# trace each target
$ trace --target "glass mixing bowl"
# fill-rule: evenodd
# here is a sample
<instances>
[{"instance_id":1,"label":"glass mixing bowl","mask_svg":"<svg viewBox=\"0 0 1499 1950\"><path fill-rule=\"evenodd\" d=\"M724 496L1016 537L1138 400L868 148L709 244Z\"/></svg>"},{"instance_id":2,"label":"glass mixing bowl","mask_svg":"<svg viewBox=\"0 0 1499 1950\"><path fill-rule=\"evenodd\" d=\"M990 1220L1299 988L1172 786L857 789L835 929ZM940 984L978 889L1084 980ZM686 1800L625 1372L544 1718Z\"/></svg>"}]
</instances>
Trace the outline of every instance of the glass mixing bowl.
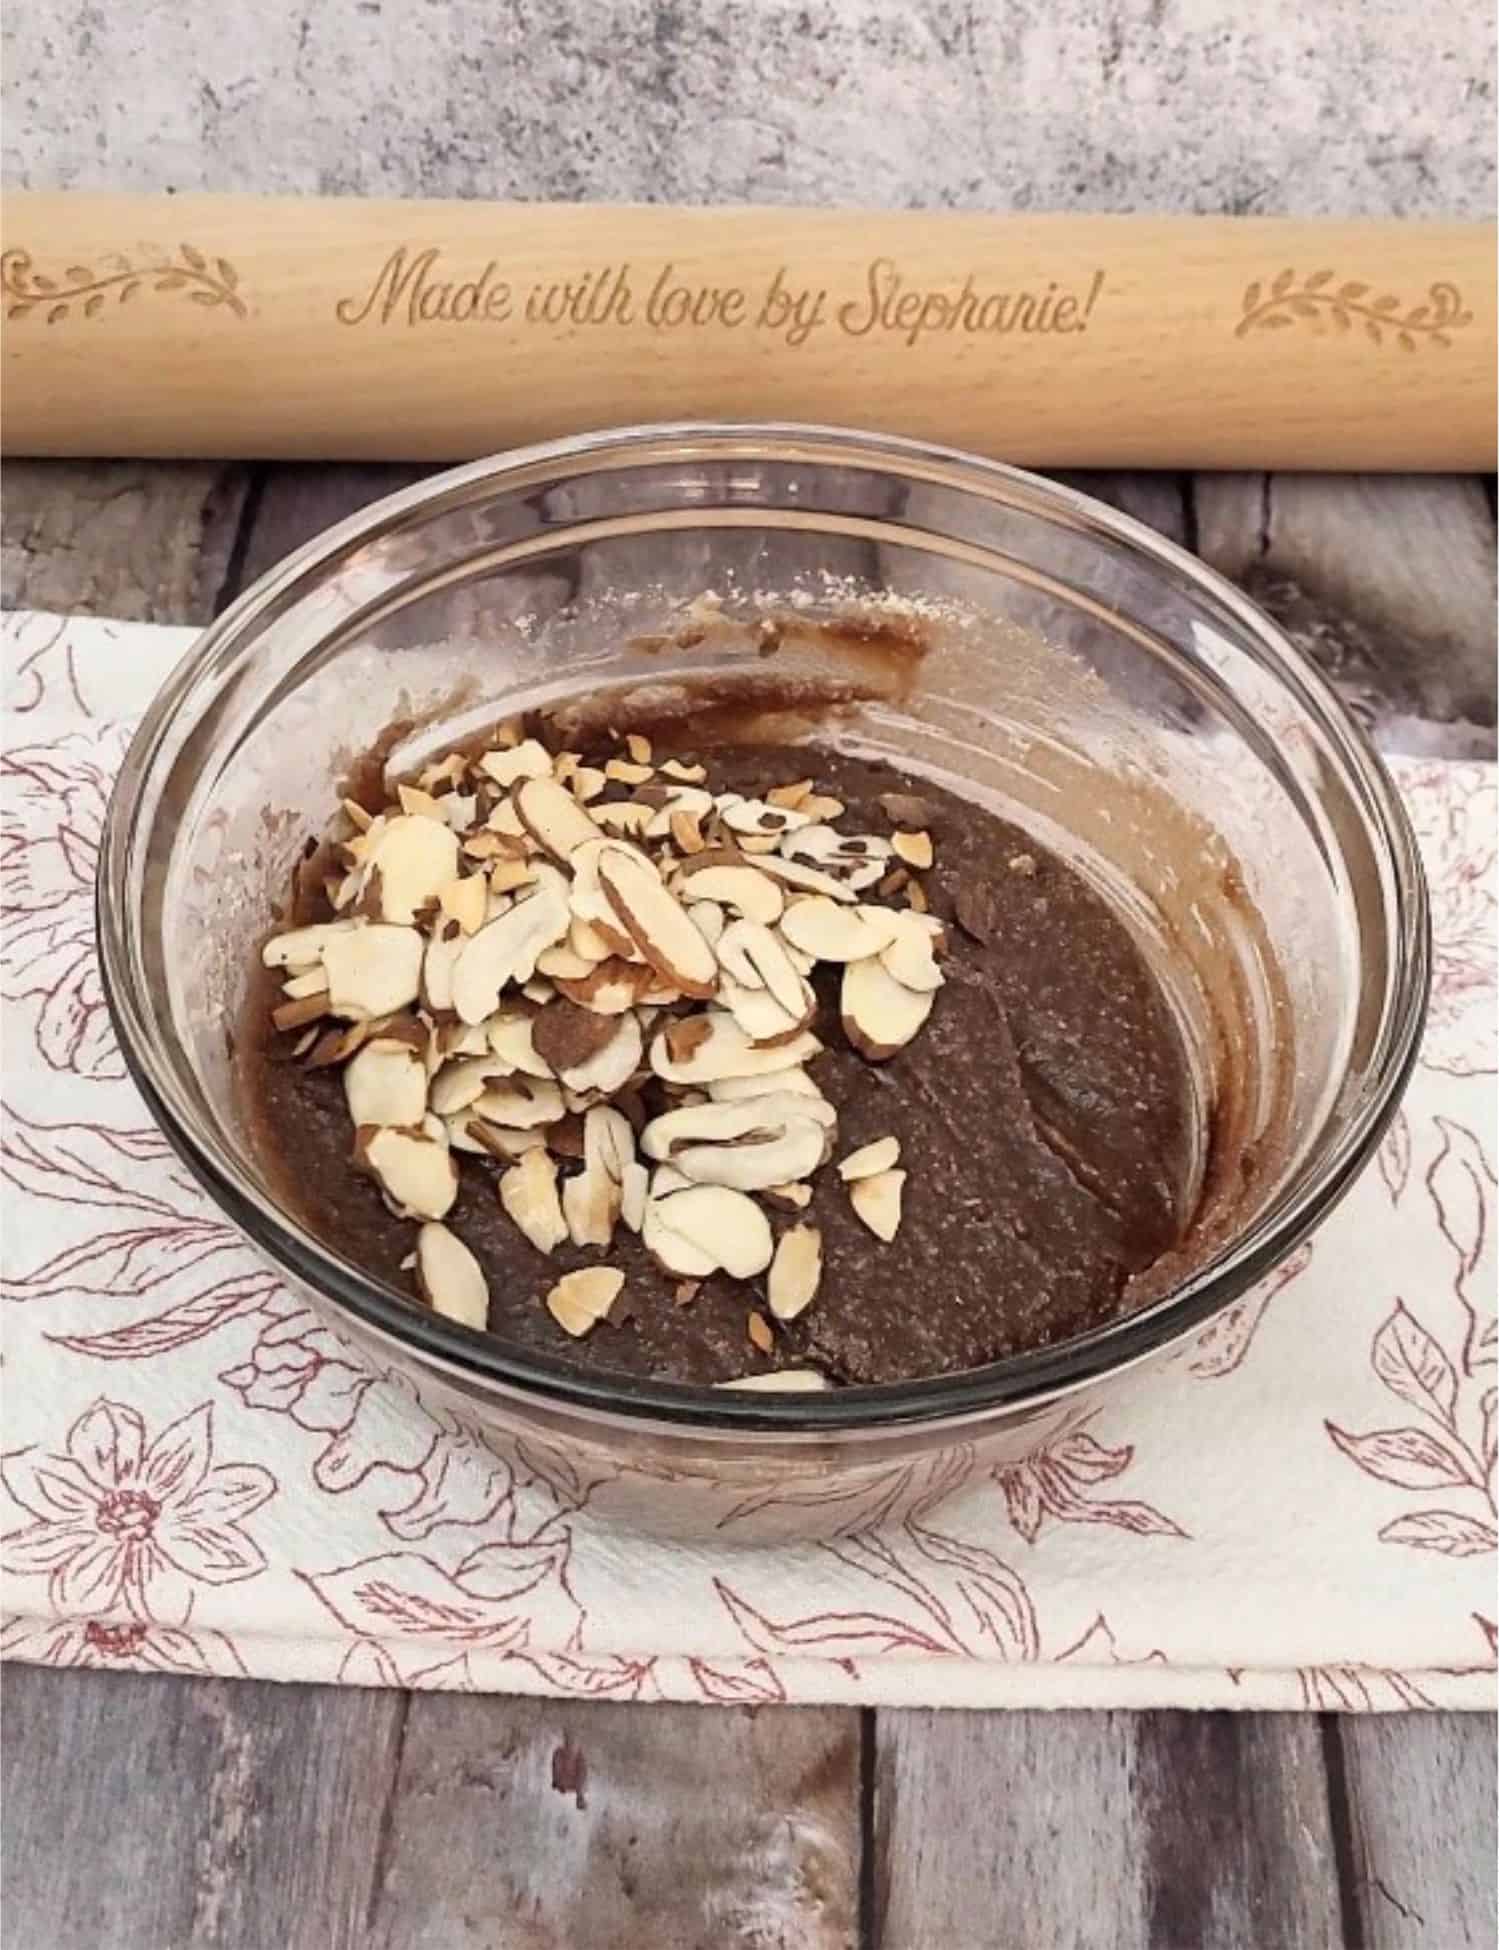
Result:
<instances>
[{"instance_id":1,"label":"glass mixing bowl","mask_svg":"<svg viewBox=\"0 0 1499 1950\"><path fill-rule=\"evenodd\" d=\"M164 1131L213 1199L294 1287L376 1359L488 1433L545 1435L639 1477L649 1514L682 1516L697 1490L853 1485L903 1452L974 1440L1014 1454L1038 1441L1065 1399L1189 1338L1274 1268L1329 1211L1371 1156L1408 1076L1429 983L1427 900L1412 834L1385 770L1319 675L1242 595L1177 547L1087 497L1003 466L894 439L804 426L640 427L533 448L453 470L379 503L285 559L207 629L149 709L130 750L111 807L99 877L100 940L107 991L126 1060ZM1157 1297L1102 1329L976 1370L897 1385L813 1394L728 1393L611 1375L516 1350L443 1319L330 1252L274 1202L236 1111L231 1034L258 944L308 834L322 829L347 762L405 720L392 764L419 763L489 722L529 706L583 698L618 726L683 705L702 681L777 714L767 728L886 755L1006 813L1092 878L1134 930L1172 996L1192 1058L1202 1107L1201 1213L1192 1252L1157 1269ZM765 658L767 617L782 647Z\"/></svg>"}]
</instances>

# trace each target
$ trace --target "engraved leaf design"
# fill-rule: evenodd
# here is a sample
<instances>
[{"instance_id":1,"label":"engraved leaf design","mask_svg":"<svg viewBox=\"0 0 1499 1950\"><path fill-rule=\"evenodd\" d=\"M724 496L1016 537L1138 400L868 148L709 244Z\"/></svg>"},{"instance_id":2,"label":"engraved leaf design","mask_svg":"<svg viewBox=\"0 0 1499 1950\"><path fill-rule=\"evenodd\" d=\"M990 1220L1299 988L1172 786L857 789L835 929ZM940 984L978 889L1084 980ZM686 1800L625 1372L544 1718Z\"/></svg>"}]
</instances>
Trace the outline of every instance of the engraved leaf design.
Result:
<instances>
[{"instance_id":1,"label":"engraved leaf design","mask_svg":"<svg viewBox=\"0 0 1499 1950\"><path fill-rule=\"evenodd\" d=\"M1401 348L1409 352L1414 352L1416 348L1416 340L1407 332L1402 330L1398 333L1397 342Z\"/></svg>"},{"instance_id":2,"label":"engraved leaf design","mask_svg":"<svg viewBox=\"0 0 1499 1950\"><path fill-rule=\"evenodd\" d=\"M1421 1490L1448 1487L1472 1487L1471 1476L1462 1458L1442 1438L1413 1427L1354 1434L1328 1421L1324 1424L1335 1445L1367 1474L1396 1487Z\"/></svg>"},{"instance_id":3,"label":"engraved leaf design","mask_svg":"<svg viewBox=\"0 0 1499 1950\"><path fill-rule=\"evenodd\" d=\"M174 291L183 288L187 281L185 274L178 272L170 272L156 280L155 289L160 292Z\"/></svg>"},{"instance_id":4,"label":"engraved leaf design","mask_svg":"<svg viewBox=\"0 0 1499 1950\"><path fill-rule=\"evenodd\" d=\"M1346 302L1355 302L1364 297L1369 289L1367 283L1356 281L1349 281L1344 283L1339 287L1338 296Z\"/></svg>"},{"instance_id":5,"label":"engraved leaf design","mask_svg":"<svg viewBox=\"0 0 1499 1950\"><path fill-rule=\"evenodd\" d=\"M215 260L218 275L225 287L231 291L236 290L238 286L238 275L233 265L226 258L220 257Z\"/></svg>"},{"instance_id":6,"label":"engraved leaf design","mask_svg":"<svg viewBox=\"0 0 1499 1950\"><path fill-rule=\"evenodd\" d=\"M1432 332L1430 342L1435 345L1444 348L1450 348L1451 342L1450 338L1441 332Z\"/></svg>"},{"instance_id":7,"label":"engraved leaf design","mask_svg":"<svg viewBox=\"0 0 1499 1950\"><path fill-rule=\"evenodd\" d=\"M1407 316L1406 323L1413 326L1418 325L1427 319L1430 311L1429 305L1424 304L1414 308Z\"/></svg>"},{"instance_id":8,"label":"engraved leaf design","mask_svg":"<svg viewBox=\"0 0 1499 1950\"><path fill-rule=\"evenodd\" d=\"M134 297L140 288L140 279L132 279L121 287L119 297L122 304Z\"/></svg>"},{"instance_id":9,"label":"engraved leaf design","mask_svg":"<svg viewBox=\"0 0 1499 1950\"><path fill-rule=\"evenodd\" d=\"M105 301L101 293L96 293L85 302L84 311L86 317L95 317L102 311Z\"/></svg>"},{"instance_id":10,"label":"engraved leaf design","mask_svg":"<svg viewBox=\"0 0 1499 1950\"><path fill-rule=\"evenodd\" d=\"M1244 293L1242 303L1242 310L1246 313L1254 311L1260 302L1262 286L1258 281L1253 281L1247 287Z\"/></svg>"},{"instance_id":11,"label":"engraved leaf design","mask_svg":"<svg viewBox=\"0 0 1499 1950\"><path fill-rule=\"evenodd\" d=\"M1442 1347L1399 1301L1376 1333L1371 1348L1371 1364L1382 1383L1400 1400L1451 1427L1459 1385L1456 1371Z\"/></svg>"},{"instance_id":12,"label":"engraved leaf design","mask_svg":"<svg viewBox=\"0 0 1499 1950\"><path fill-rule=\"evenodd\" d=\"M56 280L35 272L32 277L32 284L37 291L48 293L55 291L57 287Z\"/></svg>"},{"instance_id":13,"label":"engraved leaf design","mask_svg":"<svg viewBox=\"0 0 1499 1950\"><path fill-rule=\"evenodd\" d=\"M87 283L92 281L92 271L87 267L75 265L67 268L66 275L68 280L77 283Z\"/></svg>"},{"instance_id":14,"label":"engraved leaf design","mask_svg":"<svg viewBox=\"0 0 1499 1950\"><path fill-rule=\"evenodd\" d=\"M1290 327L1294 321L1290 316L1284 313L1270 313L1263 316L1260 322L1264 327L1272 329L1280 329Z\"/></svg>"},{"instance_id":15,"label":"engraved leaf design","mask_svg":"<svg viewBox=\"0 0 1499 1950\"><path fill-rule=\"evenodd\" d=\"M1291 309L1295 315L1307 318L1314 318L1318 316L1316 304L1310 299L1303 297L1294 297L1289 301Z\"/></svg>"},{"instance_id":16,"label":"engraved leaf design","mask_svg":"<svg viewBox=\"0 0 1499 1950\"><path fill-rule=\"evenodd\" d=\"M1388 313L1398 310L1399 302L1398 296L1390 294L1384 294L1373 302L1373 310L1380 313Z\"/></svg>"},{"instance_id":17,"label":"engraved leaf design","mask_svg":"<svg viewBox=\"0 0 1499 1950\"><path fill-rule=\"evenodd\" d=\"M1333 308L1332 316L1335 324L1339 331L1346 332L1351 328L1351 317L1348 311L1341 306Z\"/></svg>"},{"instance_id":18,"label":"engraved leaf design","mask_svg":"<svg viewBox=\"0 0 1499 1950\"><path fill-rule=\"evenodd\" d=\"M1382 1541L1440 1553L1452 1557L1470 1557L1499 1549L1499 1535L1491 1524L1455 1511L1438 1509L1416 1512L1394 1519L1377 1533Z\"/></svg>"},{"instance_id":19,"label":"engraved leaf design","mask_svg":"<svg viewBox=\"0 0 1499 1950\"><path fill-rule=\"evenodd\" d=\"M184 261L195 270L201 272L206 272L208 267L206 259L201 252L191 245L185 243L180 246L180 253Z\"/></svg>"},{"instance_id":20,"label":"engraved leaf design","mask_svg":"<svg viewBox=\"0 0 1499 1950\"><path fill-rule=\"evenodd\" d=\"M8 307L7 316L12 319L17 319L30 313L35 307L34 301L23 301L14 303Z\"/></svg>"},{"instance_id":21,"label":"engraved leaf design","mask_svg":"<svg viewBox=\"0 0 1499 1950\"><path fill-rule=\"evenodd\" d=\"M1306 279L1304 288L1309 291L1318 290L1332 280L1334 273L1331 269L1320 269Z\"/></svg>"},{"instance_id":22,"label":"engraved leaf design","mask_svg":"<svg viewBox=\"0 0 1499 1950\"><path fill-rule=\"evenodd\" d=\"M1379 326L1373 319L1365 320L1365 330L1369 337L1377 344L1382 343L1383 336Z\"/></svg>"},{"instance_id":23,"label":"engraved leaf design","mask_svg":"<svg viewBox=\"0 0 1499 1950\"><path fill-rule=\"evenodd\" d=\"M1272 295L1277 298L1284 297L1291 289L1295 281L1294 269L1286 269L1277 276L1271 287Z\"/></svg>"},{"instance_id":24,"label":"engraved leaf design","mask_svg":"<svg viewBox=\"0 0 1499 1950\"><path fill-rule=\"evenodd\" d=\"M191 301L201 306L216 307L223 302L223 295L215 291L205 291L199 290L189 294Z\"/></svg>"},{"instance_id":25,"label":"engraved leaf design","mask_svg":"<svg viewBox=\"0 0 1499 1950\"><path fill-rule=\"evenodd\" d=\"M63 302L53 305L48 311L46 321L49 325L58 322L67 317L69 309L67 302Z\"/></svg>"}]
</instances>

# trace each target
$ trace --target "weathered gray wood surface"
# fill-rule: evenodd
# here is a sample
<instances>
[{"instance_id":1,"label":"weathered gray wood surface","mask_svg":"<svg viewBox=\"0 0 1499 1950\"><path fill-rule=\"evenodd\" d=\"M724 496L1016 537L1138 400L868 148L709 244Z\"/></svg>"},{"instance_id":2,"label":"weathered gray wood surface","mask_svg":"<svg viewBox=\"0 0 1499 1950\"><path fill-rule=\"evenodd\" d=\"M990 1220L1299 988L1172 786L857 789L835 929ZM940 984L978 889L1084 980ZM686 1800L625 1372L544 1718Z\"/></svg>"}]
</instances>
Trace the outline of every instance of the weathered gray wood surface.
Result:
<instances>
[{"instance_id":1,"label":"weathered gray wood surface","mask_svg":"<svg viewBox=\"0 0 1499 1950\"><path fill-rule=\"evenodd\" d=\"M788 1713L401 1694L12 1669L5 1678L3 1878L8 1943L20 1950L460 1950L596 1950L740 1945L762 1950L1317 1950L1456 1950L1493 1943L1494 1729L1479 1715L1372 1718L1150 1714L967 1714L834 1709ZM1492 750L1492 512L1476 483L1079 476L1082 485L1251 581L1258 563L1296 583L1303 608L1287 618L1397 749ZM181 622L202 620L317 528L412 478L412 471L40 463L6 469L4 600ZM1349 663L1350 621L1380 653ZM1431 541L1438 572L1421 582L1419 536Z\"/></svg>"}]
</instances>

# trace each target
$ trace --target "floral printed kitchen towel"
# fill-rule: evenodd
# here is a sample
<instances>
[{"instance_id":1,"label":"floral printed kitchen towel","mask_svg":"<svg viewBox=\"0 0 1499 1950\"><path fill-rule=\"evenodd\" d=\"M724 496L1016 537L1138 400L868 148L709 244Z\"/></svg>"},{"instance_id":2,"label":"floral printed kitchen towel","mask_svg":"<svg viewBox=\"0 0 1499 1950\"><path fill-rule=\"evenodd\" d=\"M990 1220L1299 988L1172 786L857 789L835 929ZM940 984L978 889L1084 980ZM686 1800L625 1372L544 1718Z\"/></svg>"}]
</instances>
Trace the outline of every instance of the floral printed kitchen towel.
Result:
<instances>
[{"instance_id":1,"label":"floral printed kitchen towel","mask_svg":"<svg viewBox=\"0 0 1499 1950\"><path fill-rule=\"evenodd\" d=\"M621 1471L589 1476L546 1445L488 1443L417 1406L400 1380L370 1369L243 1246L178 1166L123 1074L99 989L90 903L104 800L136 715L192 633L20 612L4 621L8 714L4 770L4 1489L5 1651L53 1665L619 1697L998 1706L1480 1707L1493 1703L1495 1670L1494 965L1496 772L1485 765L1406 762L1397 768L1426 850L1436 902L1436 990L1430 1029L1410 1093L1373 1168L1320 1235L1192 1348L1067 1417L1027 1459L997 1468L964 1446L893 1470L815 1543L756 1544L754 1508L728 1500L709 1543L646 1543L620 1526Z\"/></svg>"}]
</instances>

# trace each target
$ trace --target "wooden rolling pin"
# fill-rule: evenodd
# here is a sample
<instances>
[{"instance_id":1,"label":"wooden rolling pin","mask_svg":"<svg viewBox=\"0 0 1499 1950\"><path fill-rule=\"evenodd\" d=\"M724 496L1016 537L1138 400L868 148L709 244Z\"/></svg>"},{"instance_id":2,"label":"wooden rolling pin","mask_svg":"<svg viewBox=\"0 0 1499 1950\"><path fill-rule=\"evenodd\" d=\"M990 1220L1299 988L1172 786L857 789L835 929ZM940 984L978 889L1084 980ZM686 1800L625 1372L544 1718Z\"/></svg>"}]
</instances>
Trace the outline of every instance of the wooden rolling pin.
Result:
<instances>
[{"instance_id":1,"label":"wooden rolling pin","mask_svg":"<svg viewBox=\"0 0 1499 1950\"><path fill-rule=\"evenodd\" d=\"M198 196L149 198L67 193L7 193L2 204L5 453L455 460L530 441L627 422L683 418L808 420L890 431L1042 465L1484 470L1495 463L1494 228L1476 224L529 205Z\"/></svg>"}]
</instances>

